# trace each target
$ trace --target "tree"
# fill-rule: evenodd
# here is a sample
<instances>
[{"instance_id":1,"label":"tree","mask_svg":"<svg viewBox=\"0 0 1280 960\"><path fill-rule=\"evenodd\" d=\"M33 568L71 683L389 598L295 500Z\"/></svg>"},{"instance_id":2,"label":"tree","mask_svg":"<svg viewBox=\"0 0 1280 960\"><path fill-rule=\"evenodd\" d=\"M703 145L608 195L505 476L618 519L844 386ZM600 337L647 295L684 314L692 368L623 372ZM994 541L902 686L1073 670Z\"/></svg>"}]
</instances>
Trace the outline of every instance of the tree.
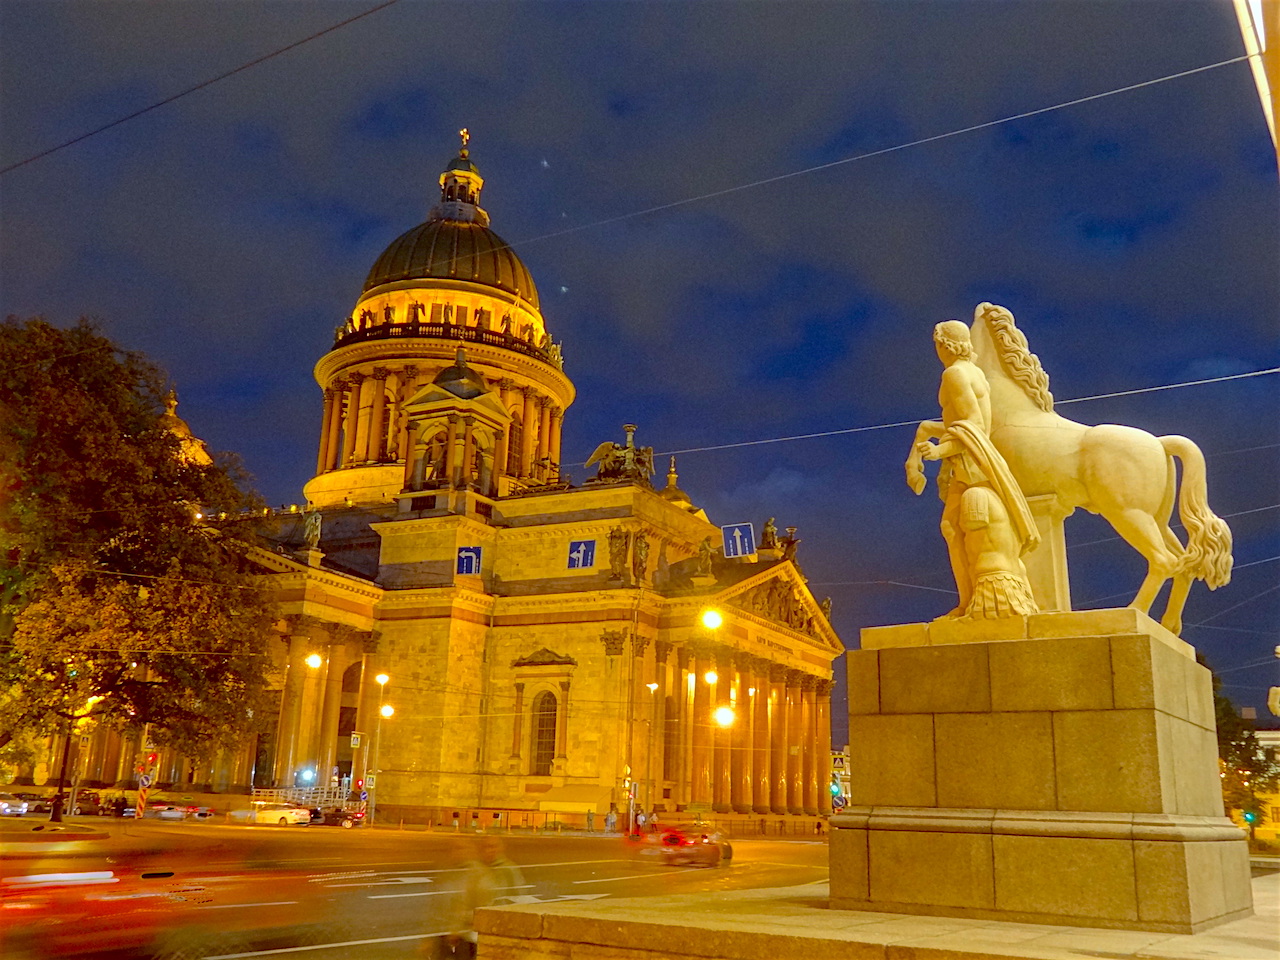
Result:
<instances>
[{"instance_id":1,"label":"tree","mask_svg":"<svg viewBox=\"0 0 1280 960\"><path fill-rule=\"evenodd\" d=\"M1267 805L1263 795L1275 793L1280 779L1280 764L1268 756L1257 740L1254 721L1242 718L1229 698L1221 694L1221 680L1214 673L1213 685L1224 803L1228 815L1238 810L1249 827L1251 840L1257 826L1267 822Z\"/></svg>"},{"instance_id":2,"label":"tree","mask_svg":"<svg viewBox=\"0 0 1280 960\"><path fill-rule=\"evenodd\" d=\"M119 350L87 320L62 330L37 317L24 322L10 317L0 327L0 677L8 693L0 696L0 746L21 743L23 732L54 733L87 716L125 731L149 725L152 739L197 759L238 740L265 719L266 642L275 616L246 559L250 524L210 525L203 517L259 509L234 458L191 456L190 443L162 413L164 374L140 355Z\"/></svg>"}]
</instances>

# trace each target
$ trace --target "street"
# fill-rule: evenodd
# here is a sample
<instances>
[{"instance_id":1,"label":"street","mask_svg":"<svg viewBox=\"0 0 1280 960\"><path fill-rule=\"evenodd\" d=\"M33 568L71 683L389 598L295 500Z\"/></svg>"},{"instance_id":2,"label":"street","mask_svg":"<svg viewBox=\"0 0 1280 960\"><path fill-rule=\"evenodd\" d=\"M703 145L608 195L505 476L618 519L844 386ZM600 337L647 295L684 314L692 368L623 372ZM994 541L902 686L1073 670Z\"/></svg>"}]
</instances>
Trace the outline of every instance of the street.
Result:
<instances>
[{"instance_id":1,"label":"street","mask_svg":"<svg viewBox=\"0 0 1280 960\"><path fill-rule=\"evenodd\" d=\"M5 956L13 960L40 960L47 957L158 958L214 960L256 956L389 958L422 957L431 937L447 932L446 914L476 852L476 836L376 828L347 830L330 827L250 827L198 822L99 821L111 833L110 839L56 844L9 843L0 862L0 929L6 930ZM827 876L827 844L819 841L735 840L732 858L713 868L667 866L660 862L655 843L634 844L615 836L496 834L524 880L506 901L593 899L792 885L824 881Z\"/></svg>"}]
</instances>

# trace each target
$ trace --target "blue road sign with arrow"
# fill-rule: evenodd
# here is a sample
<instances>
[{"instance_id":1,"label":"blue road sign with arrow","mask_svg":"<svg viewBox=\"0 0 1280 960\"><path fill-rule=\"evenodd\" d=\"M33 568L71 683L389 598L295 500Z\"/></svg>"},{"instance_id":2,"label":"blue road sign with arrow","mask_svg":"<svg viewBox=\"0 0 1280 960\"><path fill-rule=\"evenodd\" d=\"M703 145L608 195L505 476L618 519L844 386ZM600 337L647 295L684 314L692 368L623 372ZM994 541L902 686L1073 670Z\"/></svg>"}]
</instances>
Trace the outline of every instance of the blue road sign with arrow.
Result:
<instances>
[{"instance_id":1,"label":"blue road sign with arrow","mask_svg":"<svg viewBox=\"0 0 1280 960\"><path fill-rule=\"evenodd\" d=\"M723 553L725 558L729 559L749 556L757 553L754 537L753 527L751 523L741 523L722 526L723 544Z\"/></svg>"},{"instance_id":2,"label":"blue road sign with arrow","mask_svg":"<svg viewBox=\"0 0 1280 960\"><path fill-rule=\"evenodd\" d=\"M461 575L480 575L482 547L478 546L458 547L456 574Z\"/></svg>"},{"instance_id":3,"label":"blue road sign with arrow","mask_svg":"<svg viewBox=\"0 0 1280 960\"><path fill-rule=\"evenodd\" d=\"M596 545L596 540L584 540L582 541L571 541L569 545L568 564L568 569L584 569L593 567Z\"/></svg>"}]
</instances>

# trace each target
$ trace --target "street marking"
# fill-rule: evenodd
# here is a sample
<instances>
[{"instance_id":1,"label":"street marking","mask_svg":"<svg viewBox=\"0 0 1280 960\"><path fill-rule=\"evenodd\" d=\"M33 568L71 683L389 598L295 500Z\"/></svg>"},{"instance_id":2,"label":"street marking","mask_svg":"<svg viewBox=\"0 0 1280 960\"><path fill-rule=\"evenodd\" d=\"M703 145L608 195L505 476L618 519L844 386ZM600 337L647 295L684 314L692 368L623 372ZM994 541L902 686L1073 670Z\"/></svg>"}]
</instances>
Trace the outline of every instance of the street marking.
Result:
<instances>
[{"instance_id":1,"label":"street marking","mask_svg":"<svg viewBox=\"0 0 1280 960\"><path fill-rule=\"evenodd\" d=\"M620 881L634 879L661 877L671 876L669 873L659 873L655 872L641 875L635 875L571 881L575 884L585 884Z\"/></svg>"},{"instance_id":2,"label":"street marking","mask_svg":"<svg viewBox=\"0 0 1280 960\"><path fill-rule=\"evenodd\" d=\"M292 947L212 956L205 958L205 960L237 960L243 958L304 952L318 950L342 948L354 946L408 941L445 936L450 931L439 931L422 934L370 939Z\"/></svg>"},{"instance_id":3,"label":"street marking","mask_svg":"<svg viewBox=\"0 0 1280 960\"><path fill-rule=\"evenodd\" d=\"M373 895L368 895L366 899L383 899L413 897L422 897L448 894L455 891L443 890L427 891L406 893ZM533 887L532 883L518 886L504 888L507 889L529 889ZM496 899L516 899L515 897L505 896L501 896Z\"/></svg>"},{"instance_id":4,"label":"street marking","mask_svg":"<svg viewBox=\"0 0 1280 960\"><path fill-rule=\"evenodd\" d=\"M200 909L218 909L248 907L273 906L284 905L295 905L300 901L279 901L277 902L245 903L238 903L203 905Z\"/></svg>"}]
</instances>

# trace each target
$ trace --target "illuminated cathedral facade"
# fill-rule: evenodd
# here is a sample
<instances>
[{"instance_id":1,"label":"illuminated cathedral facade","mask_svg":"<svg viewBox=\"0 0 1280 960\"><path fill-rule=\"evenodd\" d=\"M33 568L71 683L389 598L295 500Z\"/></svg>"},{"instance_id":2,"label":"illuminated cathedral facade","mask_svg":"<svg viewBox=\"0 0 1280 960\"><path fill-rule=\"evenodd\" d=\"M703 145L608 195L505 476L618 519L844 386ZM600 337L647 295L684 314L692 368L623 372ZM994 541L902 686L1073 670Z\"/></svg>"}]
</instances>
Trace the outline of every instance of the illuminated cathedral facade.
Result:
<instances>
[{"instance_id":1,"label":"illuminated cathedral facade","mask_svg":"<svg viewBox=\"0 0 1280 960\"><path fill-rule=\"evenodd\" d=\"M374 263L357 301L314 370L322 395L315 476L305 487L306 506L280 517L270 545L257 554L283 616L273 644L280 713L257 744L187 776L222 791L336 785L353 797L365 792L383 821L530 824L653 811L668 819L684 816L814 817L829 813L831 662L844 650L795 563L795 543L766 532L754 554L726 559L720 530L678 485L673 459L664 485L652 483L652 450L636 446L633 426L598 450L597 476L572 485L560 470L562 423L576 396L526 266L493 229L480 200L484 182L465 141L439 179L440 195L424 222L395 239Z\"/></svg>"}]
</instances>

